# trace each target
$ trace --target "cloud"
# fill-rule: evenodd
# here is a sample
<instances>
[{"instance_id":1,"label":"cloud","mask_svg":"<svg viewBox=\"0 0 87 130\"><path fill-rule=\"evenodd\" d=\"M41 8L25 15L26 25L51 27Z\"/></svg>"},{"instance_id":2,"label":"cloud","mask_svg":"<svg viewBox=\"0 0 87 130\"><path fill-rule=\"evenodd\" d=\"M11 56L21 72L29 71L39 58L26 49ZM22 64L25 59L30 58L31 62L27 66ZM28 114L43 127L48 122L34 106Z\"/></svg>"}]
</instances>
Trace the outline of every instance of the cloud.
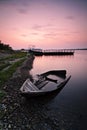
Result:
<instances>
[{"instance_id":1,"label":"cloud","mask_svg":"<svg viewBox=\"0 0 87 130\"><path fill-rule=\"evenodd\" d=\"M25 34L21 34L21 37L27 37L27 35Z\"/></svg>"},{"instance_id":2,"label":"cloud","mask_svg":"<svg viewBox=\"0 0 87 130\"><path fill-rule=\"evenodd\" d=\"M2 4L11 2L11 0L0 0L0 4L1 2Z\"/></svg>"},{"instance_id":3,"label":"cloud","mask_svg":"<svg viewBox=\"0 0 87 130\"><path fill-rule=\"evenodd\" d=\"M27 13L27 9L21 8L17 10L19 11L18 12L21 14L26 14Z\"/></svg>"},{"instance_id":4,"label":"cloud","mask_svg":"<svg viewBox=\"0 0 87 130\"><path fill-rule=\"evenodd\" d=\"M19 13L24 14L26 14L29 9L30 2L29 4L30 1L26 0L0 0L0 4L4 4L3 5L15 7Z\"/></svg>"},{"instance_id":5,"label":"cloud","mask_svg":"<svg viewBox=\"0 0 87 130\"><path fill-rule=\"evenodd\" d=\"M38 33L31 33L31 35L38 35Z\"/></svg>"},{"instance_id":6,"label":"cloud","mask_svg":"<svg viewBox=\"0 0 87 130\"><path fill-rule=\"evenodd\" d=\"M16 2L18 1L14 0L16 1L12 0L0 0L0 4L3 5L8 5L6 6L13 5L13 6L18 3Z\"/></svg>"},{"instance_id":7,"label":"cloud","mask_svg":"<svg viewBox=\"0 0 87 130\"><path fill-rule=\"evenodd\" d=\"M52 29L53 27L53 25L48 23L49 24L44 25L34 24L32 27L33 30L43 30Z\"/></svg>"},{"instance_id":8,"label":"cloud","mask_svg":"<svg viewBox=\"0 0 87 130\"><path fill-rule=\"evenodd\" d=\"M44 34L44 37L47 38L55 38L60 34L58 33L51 32L49 33Z\"/></svg>"},{"instance_id":9,"label":"cloud","mask_svg":"<svg viewBox=\"0 0 87 130\"><path fill-rule=\"evenodd\" d=\"M28 11L31 3L31 0L0 0L0 6L4 6L8 7L6 6L10 7L8 6L13 7L17 9L19 13L24 14Z\"/></svg>"},{"instance_id":10,"label":"cloud","mask_svg":"<svg viewBox=\"0 0 87 130\"><path fill-rule=\"evenodd\" d=\"M19 36L23 37L27 37L33 35L35 36L39 34L38 33L32 32L33 33L28 33L28 35L26 34L22 34Z\"/></svg>"},{"instance_id":11,"label":"cloud","mask_svg":"<svg viewBox=\"0 0 87 130\"><path fill-rule=\"evenodd\" d=\"M32 26L32 29L37 30L41 29L43 26L36 24Z\"/></svg>"},{"instance_id":12,"label":"cloud","mask_svg":"<svg viewBox=\"0 0 87 130\"><path fill-rule=\"evenodd\" d=\"M65 18L69 20L74 20L75 18L76 17L70 15L65 17Z\"/></svg>"}]
</instances>

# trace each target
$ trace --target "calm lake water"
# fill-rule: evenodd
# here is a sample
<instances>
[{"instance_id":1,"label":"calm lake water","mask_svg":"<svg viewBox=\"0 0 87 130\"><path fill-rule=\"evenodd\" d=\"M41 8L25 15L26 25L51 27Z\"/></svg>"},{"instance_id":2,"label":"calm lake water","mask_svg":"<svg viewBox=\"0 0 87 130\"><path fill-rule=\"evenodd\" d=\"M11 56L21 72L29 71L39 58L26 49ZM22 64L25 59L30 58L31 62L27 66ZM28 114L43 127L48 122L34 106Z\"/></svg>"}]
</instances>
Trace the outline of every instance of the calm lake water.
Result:
<instances>
[{"instance_id":1,"label":"calm lake water","mask_svg":"<svg viewBox=\"0 0 87 130\"><path fill-rule=\"evenodd\" d=\"M62 89L60 93L59 93L46 104L46 105L49 110L49 114L52 113L54 113L55 116L60 116L60 119L64 119L64 122L68 122L69 124L69 129L71 124L72 128L72 129L69 130L77 129L76 130L82 129L86 130L87 128L86 124L87 120L87 100L86 102L87 96L87 50L82 51L80 50L79 50L74 52L76 53L72 56L41 56L35 57L33 65L33 69L31 70L31 74L33 75L42 73L50 70L63 69L67 70L67 75L71 75L71 78L64 88ZM62 114L59 114L60 113Z\"/></svg>"}]
</instances>

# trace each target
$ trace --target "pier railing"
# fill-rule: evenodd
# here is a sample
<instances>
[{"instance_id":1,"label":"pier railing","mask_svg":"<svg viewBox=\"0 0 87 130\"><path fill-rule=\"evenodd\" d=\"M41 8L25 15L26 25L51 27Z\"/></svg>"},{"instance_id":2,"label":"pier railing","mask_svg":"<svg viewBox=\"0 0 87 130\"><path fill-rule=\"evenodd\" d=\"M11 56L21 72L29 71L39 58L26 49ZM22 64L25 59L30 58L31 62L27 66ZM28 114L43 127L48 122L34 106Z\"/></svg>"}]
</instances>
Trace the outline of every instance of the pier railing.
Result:
<instances>
[{"instance_id":1,"label":"pier railing","mask_svg":"<svg viewBox=\"0 0 87 130\"><path fill-rule=\"evenodd\" d=\"M49 52L55 52L53 53L57 52L55 53L60 52L74 52L74 50L72 49L49 49L41 51L44 53Z\"/></svg>"}]
</instances>

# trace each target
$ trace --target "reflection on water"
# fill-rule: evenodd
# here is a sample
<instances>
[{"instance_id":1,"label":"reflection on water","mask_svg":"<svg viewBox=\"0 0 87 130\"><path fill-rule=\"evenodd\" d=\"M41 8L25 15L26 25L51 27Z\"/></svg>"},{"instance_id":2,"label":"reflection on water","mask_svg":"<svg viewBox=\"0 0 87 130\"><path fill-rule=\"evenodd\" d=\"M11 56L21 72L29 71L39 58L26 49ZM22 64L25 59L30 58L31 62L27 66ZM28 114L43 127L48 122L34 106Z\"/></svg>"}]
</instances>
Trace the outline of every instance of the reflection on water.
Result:
<instances>
[{"instance_id":1,"label":"reflection on water","mask_svg":"<svg viewBox=\"0 0 87 130\"><path fill-rule=\"evenodd\" d=\"M66 69L68 73L68 74L73 75L76 77L83 75L81 76L83 77L87 71L86 67L87 65L87 55L86 50L85 52L81 52L81 55L80 52L75 52L74 56L47 56L35 57L34 63L33 66L33 70L31 72L32 74L36 74L45 72L49 70L60 69Z\"/></svg>"},{"instance_id":2,"label":"reflection on water","mask_svg":"<svg viewBox=\"0 0 87 130\"><path fill-rule=\"evenodd\" d=\"M66 116L72 113L73 118L77 115L81 115L85 118L84 121L86 120L87 120L87 101L86 103L87 95L87 51L76 51L74 55L75 56L47 56L35 57L35 59L33 65L33 69L31 70L31 74L33 75L45 72L50 70L63 69L67 70L67 74L72 76L68 83L66 85L60 93L52 100L48 103L46 107L50 108L50 111L56 111L57 110L64 114L64 117L68 117ZM84 124L86 122L83 122L83 123ZM82 123L81 121L80 123Z\"/></svg>"},{"instance_id":3,"label":"reflection on water","mask_svg":"<svg viewBox=\"0 0 87 130\"><path fill-rule=\"evenodd\" d=\"M34 74L46 72L46 71L51 70L64 69L68 70L66 69L71 68L72 64L69 62L73 60L73 56L43 56L41 57L36 57L34 61L32 73Z\"/></svg>"},{"instance_id":4,"label":"reflection on water","mask_svg":"<svg viewBox=\"0 0 87 130\"><path fill-rule=\"evenodd\" d=\"M51 70L56 70L58 69L63 70L61 69L65 70L63 69L67 70L67 74L72 76L71 80L69 82L71 90L74 89L72 90L76 92L76 90L78 90L80 94L80 90L82 91L83 87L85 90L86 88L87 79L86 81L87 74L87 51L76 51L74 55L75 56L41 56L35 57L33 65L33 69L31 70L31 74L33 75L38 74Z\"/></svg>"}]
</instances>

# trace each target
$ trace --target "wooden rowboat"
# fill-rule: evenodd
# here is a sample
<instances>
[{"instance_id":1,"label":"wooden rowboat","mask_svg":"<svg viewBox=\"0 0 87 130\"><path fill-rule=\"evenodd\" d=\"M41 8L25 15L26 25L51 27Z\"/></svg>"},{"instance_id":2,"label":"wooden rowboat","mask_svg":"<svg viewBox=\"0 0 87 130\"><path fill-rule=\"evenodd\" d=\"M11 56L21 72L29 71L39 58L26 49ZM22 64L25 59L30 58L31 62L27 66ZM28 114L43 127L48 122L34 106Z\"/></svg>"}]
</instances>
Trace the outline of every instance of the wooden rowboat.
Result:
<instances>
[{"instance_id":1,"label":"wooden rowboat","mask_svg":"<svg viewBox=\"0 0 87 130\"><path fill-rule=\"evenodd\" d=\"M62 89L69 80L71 76L66 77L66 71L64 70L51 70L53 71L49 71L39 75L36 75L36 78L32 81L31 82L29 78L25 81L20 89L21 95L26 96L24 97L28 97L39 96L44 95L58 91L60 91L60 89Z\"/></svg>"}]
</instances>

